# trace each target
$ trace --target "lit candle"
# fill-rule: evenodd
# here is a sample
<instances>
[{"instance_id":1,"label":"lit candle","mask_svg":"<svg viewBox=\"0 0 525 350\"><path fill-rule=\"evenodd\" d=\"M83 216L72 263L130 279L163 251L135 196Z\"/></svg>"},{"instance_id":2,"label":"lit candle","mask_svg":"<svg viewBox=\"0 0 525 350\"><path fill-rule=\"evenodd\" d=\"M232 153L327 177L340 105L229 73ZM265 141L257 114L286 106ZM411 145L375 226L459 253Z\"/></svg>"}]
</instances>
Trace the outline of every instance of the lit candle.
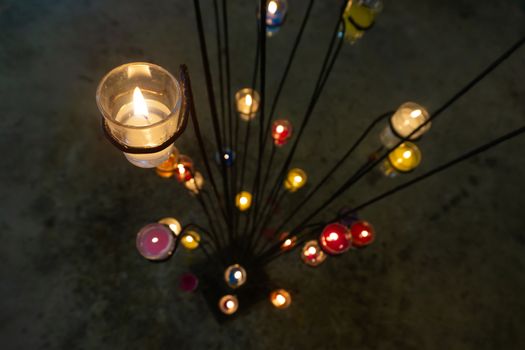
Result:
<instances>
[{"instance_id":1,"label":"lit candle","mask_svg":"<svg viewBox=\"0 0 525 350\"><path fill-rule=\"evenodd\" d=\"M375 231L373 227L370 223L361 220L354 223L350 228L350 232L352 236L352 245L356 247L362 247L366 246L370 244L374 241L375 237Z\"/></svg>"},{"instance_id":2,"label":"lit candle","mask_svg":"<svg viewBox=\"0 0 525 350\"><path fill-rule=\"evenodd\" d=\"M294 168L289 171L285 180L284 181L284 186L288 191L293 192L297 191L305 185L307 180L307 176L305 172L301 169L297 168Z\"/></svg>"},{"instance_id":3,"label":"lit candle","mask_svg":"<svg viewBox=\"0 0 525 350\"><path fill-rule=\"evenodd\" d=\"M336 223L331 223L326 226L321 233L319 241L320 241L322 249L329 254L336 255L341 254L345 252L350 248L350 244L352 236L348 231L346 227L340 224Z\"/></svg>"},{"instance_id":4,"label":"lit candle","mask_svg":"<svg viewBox=\"0 0 525 350\"><path fill-rule=\"evenodd\" d=\"M255 118L259 108L260 98L258 92L249 88L243 88L236 93L235 97L236 101L237 111L239 115L242 120L248 121Z\"/></svg>"},{"instance_id":5,"label":"lit candle","mask_svg":"<svg viewBox=\"0 0 525 350\"><path fill-rule=\"evenodd\" d=\"M175 173L174 172L175 177L179 182L183 183L192 179L194 175L193 172L193 162L191 158L185 155L179 155L178 164L177 162Z\"/></svg>"},{"instance_id":6,"label":"lit candle","mask_svg":"<svg viewBox=\"0 0 525 350\"><path fill-rule=\"evenodd\" d=\"M290 250L295 246L297 242L297 237L295 236L289 237L288 238L289 234L288 232L283 232L280 237L280 241L282 242L281 246L281 250L286 251Z\"/></svg>"},{"instance_id":7,"label":"lit candle","mask_svg":"<svg viewBox=\"0 0 525 350\"><path fill-rule=\"evenodd\" d=\"M165 178L169 178L173 176L176 170L176 166L178 162L178 159L179 153L176 147L172 146L172 153L168 158L168 159L156 167L156 173L161 177Z\"/></svg>"},{"instance_id":8,"label":"lit candle","mask_svg":"<svg viewBox=\"0 0 525 350\"><path fill-rule=\"evenodd\" d=\"M178 81L167 71L163 68L149 63L132 63L116 67L104 77L97 88L97 104L104 118L105 124L112 139L124 146L146 149L161 146L173 136L180 126L179 122L182 99L182 94ZM158 166L168 158L173 151L170 145L154 153L135 154L131 153L124 153L127 159L133 164L139 167L150 168Z\"/></svg>"},{"instance_id":9,"label":"lit candle","mask_svg":"<svg viewBox=\"0 0 525 350\"><path fill-rule=\"evenodd\" d=\"M196 232L191 230L187 230L182 237L181 242L181 243L186 249L191 250L197 249L200 243L200 235Z\"/></svg>"},{"instance_id":10,"label":"lit candle","mask_svg":"<svg viewBox=\"0 0 525 350\"><path fill-rule=\"evenodd\" d=\"M273 305L278 309L284 309L290 306L292 299L291 300L291 295L286 290L282 289L277 289L279 290L274 290L270 295L270 300Z\"/></svg>"},{"instance_id":11,"label":"lit candle","mask_svg":"<svg viewBox=\"0 0 525 350\"><path fill-rule=\"evenodd\" d=\"M326 255L321 249L316 239L306 242L302 249L301 254L302 259L306 264L310 266L315 267L321 264L326 259Z\"/></svg>"},{"instance_id":12,"label":"lit candle","mask_svg":"<svg viewBox=\"0 0 525 350\"><path fill-rule=\"evenodd\" d=\"M235 158L235 154L232 150L228 148L224 148L222 155L218 151L215 156L215 159L218 164L221 165L224 159L224 163L227 167L231 167L234 163Z\"/></svg>"},{"instance_id":13,"label":"lit candle","mask_svg":"<svg viewBox=\"0 0 525 350\"><path fill-rule=\"evenodd\" d=\"M190 191L195 194L198 194L201 190L203 186L204 182L204 178L200 172L195 172L194 176L190 179L184 183L185 187Z\"/></svg>"},{"instance_id":14,"label":"lit candle","mask_svg":"<svg viewBox=\"0 0 525 350\"><path fill-rule=\"evenodd\" d=\"M421 161L421 153L418 147L414 143L408 142L404 142L399 146L395 149L390 152L381 169L384 174L388 176L394 176L398 173L406 173L411 171L419 165Z\"/></svg>"},{"instance_id":15,"label":"lit candle","mask_svg":"<svg viewBox=\"0 0 525 350\"><path fill-rule=\"evenodd\" d=\"M175 236L179 235L182 229L180 222L176 219L172 217L167 217L158 221L158 223L168 226L168 228L172 231Z\"/></svg>"},{"instance_id":16,"label":"lit candle","mask_svg":"<svg viewBox=\"0 0 525 350\"><path fill-rule=\"evenodd\" d=\"M426 109L422 106L413 102L407 102L402 104L392 116L390 119L390 123L393 131L401 138L407 137L415 130L427 121L430 117ZM414 140L420 137L430 129L431 123L429 122L410 137L410 140Z\"/></svg>"},{"instance_id":17,"label":"lit candle","mask_svg":"<svg viewBox=\"0 0 525 350\"><path fill-rule=\"evenodd\" d=\"M373 25L377 14L382 10L383 4L382 0L366 0L362 1L349 1L343 15L343 19L345 28L345 39L351 43L354 43L363 36L366 30L370 29Z\"/></svg>"},{"instance_id":18,"label":"lit candle","mask_svg":"<svg viewBox=\"0 0 525 350\"><path fill-rule=\"evenodd\" d=\"M268 0L267 3L266 20L266 24L267 36L271 37L272 35L276 34L284 22L286 18L287 11L288 5L286 0Z\"/></svg>"},{"instance_id":19,"label":"lit candle","mask_svg":"<svg viewBox=\"0 0 525 350\"><path fill-rule=\"evenodd\" d=\"M164 225L156 223L144 226L138 233L136 239L136 245L139 252L143 257L149 260L166 260L172 253L175 246L175 237L170 229Z\"/></svg>"},{"instance_id":20,"label":"lit candle","mask_svg":"<svg viewBox=\"0 0 525 350\"><path fill-rule=\"evenodd\" d=\"M219 308L224 314L229 315L234 314L237 310L239 305L238 300L234 295L224 295L219 301Z\"/></svg>"},{"instance_id":21,"label":"lit candle","mask_svg":"<svg viewBox=\"0 0 525 350\"><path fill-rule=\"evenodd\" d=\"M237 288L241 286L246 282L247 278L247 274L244 268L238 264L235 264L230 266L226 269L224 274L224 278L227 284L232 288Z\"/></svg>"},{"instance_id":22,"label":"lit candle","mask_svg":"<svg viewBox=\"0 0 525 350\"><path fill-rule=\"evenodd\" d=\"M240 211L245 211L249 209L251 205L252 200L252 196L249 192L245 191L242 191L236 195L236 200L235 198L236 206Z\"/></svg>"},{"instance_id":23,"label":"lit candle","mask_svg":"<svg viewBox=\"0 0 525 350\"><path fill-rule=\"evenodd\" d=\"M289 121L284 119L275 120L272 125L272 137L276 146L282 146L286 144L292 135L292 126Z\"/></svg>"}]
</instances>

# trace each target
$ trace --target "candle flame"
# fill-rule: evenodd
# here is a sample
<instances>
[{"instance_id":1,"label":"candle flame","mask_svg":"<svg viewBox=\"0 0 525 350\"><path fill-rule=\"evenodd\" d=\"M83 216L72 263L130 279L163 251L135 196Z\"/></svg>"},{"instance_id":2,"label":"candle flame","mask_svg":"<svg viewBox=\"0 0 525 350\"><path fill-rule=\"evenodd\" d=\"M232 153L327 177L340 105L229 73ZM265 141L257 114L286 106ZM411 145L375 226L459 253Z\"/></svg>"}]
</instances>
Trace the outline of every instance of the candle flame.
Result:
<instances>
[{"instance_id":1,"label":"candle flame","mask_svg":"<svg viewBox=\"0 0 525 350\"><path fill-rule=\"evenodd\" d=\"M177 165L179 173L182 175L184 174L186 170L185 169L184 165L183 164L179 164Z\"/></svg>"},{"instance_id":2,"label":"candle flame","mask_svg":"<svg viewBox=\"0 0 525 350\"><path fill-rule=\"evenodd\" d=\"M159 240L159 238L155 237L153 237L151 241L153 243L157 243Z\"/></svg>"},{"instance_id":3,"label":"candle flame","mask_svg":"<svg viewBox=\"0 0 525 350\"><path fill-rule=\"evenodd\" d=\"M189 243L193 242L194 241L193 237L188 235L188 236L185 237L185 240Z\"/></svg>"},{"instance_id":4,"label":"candle flame","mask_svg":"<svg viewBox=\"0 0 525 350\"><path fill-rule=\"evenodd\" d=\"M149 115L149 111L148 110L147 105L139 87L136 87L133 93L133 101L134 115L137 116L143 116L147 119Z\"/></svg>"},{"instance_id":5,"label":"candle flame","mask_svg":"<svg viewBox=\"0 0 525 350\"><path fill-rule=\"evenodd\" d=\"M228 309L232 309L234 306L234 302L232 300L228 300L225 304L226 308Z\"/></svg>"},{"instance_id":6,"label":"candle flame","mask_svg":"<svg viewBox=\"0 0 525 350\"><path fill-rule=\"evenodd\" d=\"M300 175L296 175L294 178L294 182L297 184L298 184L302 183L303 179Z\"/></svg>"},{"instance_id":7,"label":"candle flame","mask_svg":"<svg viewBox=\"0 0 525 350\"><path fill-rule=\"evenodd\" d=\"M228 160L229 159L229 155L228 154L224 154L224 159Z\"/></svg>"},{"instance_id":8,"label":"candle flame","mask_svg":"<svg viewBox=\"0 0 525 350\"><path fill-rule=\"evenodd\" d=\"M307 251L308 255L312 255L316 254L317 251L315 247L311 246L312 247L309 247Z\"/></svg>"},{"instance_id":9,"label":"candle flame","mask_svg":"<svg viewBox=\"0 0 525 350\"><path fill-rule=\"evenodd\" d=\"M242 277L242 273L241 271L238 271L234 272L234 277L236 280L240 280Z\"/></svg>"},{"instance_id":10,"label":"candle flame","mask_svg":"<svg viewBox=\"0 0 525 350\"><path fill-rule=\"evenodd\" d=\"M415 118L419 117L420 115L421 117L422 111L419 109L417 109L410 112L410 117Z\"/></svg>"},{"instance_id":11,"label":"candle flame","mask_svg":"<svg viewBox=\"0 0 525 350\"><path fill-rule=\"evenodd\" d=\"M273 15L276 13L278 6L276 2L274 1L270 1L268 5L268 12Z\"/></svg>"},{"instance_id":12,"label":"candle flame","mask_svg":"<svg viewBox=\"0 0 525 350\"><path fill-rule=\"evenodd\" d=\"M412 153L410 150L408 150L403 153L403 157L406 159L409 159L411 157Z\"/></svg>"},{"instance_id":13,"label":"candle flame","mask_svg":"<svg viewBox=\"0 0 525 350\"><path fill-rule=\"evenodd\" d=\"M280 134L284 132L284 126L282 125L278 125L276 128L276 132Z\"/></svg>"},{"instance_id":14,"label":"candle flame","mask_svg":"<svg viewBox=\"0 0 525 350\"><path fill-rule=\"evenodd\" d=\"M281 306L285 304L286 300L286 298L280 293L275 296L275 300L278 306Z\"/></svg>"},{"instance_id":15,"label":"candle flame","mask_svg":"<svg viewBox=\"0 0 525 350\"><path fill-rule=\"evenodd\" d=\"M239 201L241 205L244 205L248 203L248 198L243 196L243 197L240 198Z\"/></svg>"},{"instance_id":16,"label":"candle flame","mask_svg":"<svg viewBox=\"0 0 525 350\"><path fill-rule=\"evenodd\" d=\"M291 245L292 242L291 239L286 239L283 244L283 246L287 247Z\"/></svg>"},{"instance_id":17,"label":"candle flame","mask_svg":"<svg viewBox=\"0 0 525 350\"><path fill-rule=\"evenodd\" d=\"M245 98L245 103L247 106L251 106L253 102L253 100L250 94L247 94Z\"/></svg>"},{"instance_id":18,"label":"candle flame","mask_svg":"<svg viewBox=\"0 0 525 350\"><path fill-rule=\"evenodd\" d=\"M367 230L363 230L360 234L360 236L364 238L365 237L369 236L369 232Z\"/></svg>"}]
</instances>

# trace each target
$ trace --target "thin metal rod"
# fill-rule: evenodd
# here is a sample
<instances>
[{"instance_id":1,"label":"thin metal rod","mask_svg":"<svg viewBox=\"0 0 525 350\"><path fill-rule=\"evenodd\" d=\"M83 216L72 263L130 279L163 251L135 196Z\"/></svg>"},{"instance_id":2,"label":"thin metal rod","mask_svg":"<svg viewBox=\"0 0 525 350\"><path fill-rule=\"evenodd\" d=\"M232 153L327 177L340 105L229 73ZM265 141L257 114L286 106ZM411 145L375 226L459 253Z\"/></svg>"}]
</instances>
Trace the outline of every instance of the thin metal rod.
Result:
<instances>
[{"instance_id":1,"label":"thin metal rod","mask_svg":"<svg viewBox=\"0 0 525 350\"><path fill-rule=\"evenodd\" d=\"M206 171L214 193L217 200L219 204L219 207L226 221L227 219L226 212L222 204L222 200L216 184L214 176L209 162L207 153L200 129L200 127L196 111L195 106L191 82L186 66L182 66L181 68L185 74L187 87L189 113L192 120L192 124L201 154L202 159L204 163Z\"/></svg>"},{"instance_id":2,"label":"thin metal rod","mask_svg":"<svg viewBox=\"0 0 525 350\"><path fill-rule=\"evenodd\" d=\"M226 140L226 117L224 95L224 81L223 77L222 44L220 24L218 4L217 5L217 0L213 0L214 13L215 19L216 40L217 44L217 54L219 77L219 82L220 106L222 126L221 130L222 132L222 140Z\"/></svg>"},{"instance_id":3,"label":"thin metal rod","mask_svg":"<svg viewBox=\"0 0 525 350\"><path fill-rule=\"evenodd\" d=\"M229 141L228 145L230 148L233 147L232 120L232 107L231 103L232 99L231 90L231 79L230 64L229 41L228 14L227 7L227 0L222 0L222 9L224 32L225 54L226 82L227 108L228 112L229 128ZM235 122L237 123L239 119L235 118Z\"/></svg>"},{"instance_id":4,"label":"thin metal rod","mask_svg":"<svg viewBox=\"0 0 525 350\"><path fill-rule=\"evenodd\" d=\"M213 85L207 51L199 0L194 0L194 4L201 52L201 56L204 68L205 77L209 103L215 137L219 154L223 154L224 152L223 146L220 133L220 127L218 119L214 93L213 89ZM229 229L228 232L231 240L232 212L232 203L228 183L228 175L226 170L226 166L224 158L220 156L221 162L221 168L225 198L225 203L228 219L228 225Z\"/></svg>"}]
</instances>

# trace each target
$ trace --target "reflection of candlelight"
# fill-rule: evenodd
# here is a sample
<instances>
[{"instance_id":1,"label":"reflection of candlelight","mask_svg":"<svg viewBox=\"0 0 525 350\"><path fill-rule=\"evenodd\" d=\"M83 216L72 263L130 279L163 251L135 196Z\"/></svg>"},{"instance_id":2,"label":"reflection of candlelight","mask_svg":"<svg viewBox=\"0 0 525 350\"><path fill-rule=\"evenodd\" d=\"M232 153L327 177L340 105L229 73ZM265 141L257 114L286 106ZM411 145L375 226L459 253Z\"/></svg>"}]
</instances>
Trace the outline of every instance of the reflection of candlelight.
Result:
<instances>
[{"instance_id":1,"label":"reflection of candlelight","mask_svg":"<svg viewBox=\"0 0 525 350\"><path fill-rule=\"evenodd\" d=\"M174 174L176 170L177 166L179 153L176 147L172 146L172 153L167 160L162 163L156 167L156 174L163 178L170 178L175 175Z\"/></svg>"},{"instance_id":2,"label":"reflection of candlelight","mask_svg":"<svg viewBox=\"0 0 525 350\"><path fill-rule=\"evenodd\" d=\"M291 296L286 290L282 289L280 289L273 291L270 295L270 300L275 307L279 309L283 309L289 307L291 303Z\"/></svg>"}]
</instances>

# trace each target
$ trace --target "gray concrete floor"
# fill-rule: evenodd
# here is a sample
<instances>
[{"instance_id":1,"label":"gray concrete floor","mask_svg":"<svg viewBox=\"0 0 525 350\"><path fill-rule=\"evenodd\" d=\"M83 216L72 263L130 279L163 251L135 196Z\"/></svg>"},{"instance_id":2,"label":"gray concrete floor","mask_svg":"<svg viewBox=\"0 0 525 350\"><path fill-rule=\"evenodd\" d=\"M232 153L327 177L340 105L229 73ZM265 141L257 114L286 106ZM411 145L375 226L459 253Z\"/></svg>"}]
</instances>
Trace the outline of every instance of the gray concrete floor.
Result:
<instances>
[{"instance_id":1,"label":"gray concrete floor","mask_svg":"<svg viewBox=\"0 0 525 350\"><path fill-rule=\"evenodd\" d=\"M190 66L199 110L211 145L212 141L191 1L87 0L0 0L0 145L3 157L0 178L0 301L0 338L3 349L209 349L331 349L523 349L525 345L524 210L525 138L516 139L362 212L377 227L378 240L371 248L327 261L319 270L302 265L295 253L271 265L271 277L295 293L291 308L280 313L263 302L233 322L223 325L216 323L199 294L184 294L177 289L177 278L200 256L182 251L167 264L149 264L134 249L135 231L144 224L170 214L184 222L205 220L180 185L159 178L152 172L134 168L102 137L94 95L98 81L111 67L134 60L153 61L175 72L181 62ZM433 110L525 32L525 1L411 1L388 1L375 27L359 44L344 47L293 164L308 170L312 184L323 175L323 169L335 162L371 118L408 100L418 101ZM441 117L420 144L425 158L418 174L468 148L524 124L525 116L525 49L521 50ZM278 113L297 123L305 109L339 2L318 1ZM230 1L233 89L249 84L254 44L252 2ZM302 0L290 0L290 18L284 29L268 42L269 90L275 87L304 8ZM403 180L378 180L371 175L323 215L327 217L342 204L352 205ZM341 173L335 174L324 195L332 191L377 144L372 138ZM197 154L196 143L188 132L176 143L185 154ZM205 17L211 17L211 1L203 1ZM311 205L320 204L321 195Z\"/></svg>"}]
</instances>

